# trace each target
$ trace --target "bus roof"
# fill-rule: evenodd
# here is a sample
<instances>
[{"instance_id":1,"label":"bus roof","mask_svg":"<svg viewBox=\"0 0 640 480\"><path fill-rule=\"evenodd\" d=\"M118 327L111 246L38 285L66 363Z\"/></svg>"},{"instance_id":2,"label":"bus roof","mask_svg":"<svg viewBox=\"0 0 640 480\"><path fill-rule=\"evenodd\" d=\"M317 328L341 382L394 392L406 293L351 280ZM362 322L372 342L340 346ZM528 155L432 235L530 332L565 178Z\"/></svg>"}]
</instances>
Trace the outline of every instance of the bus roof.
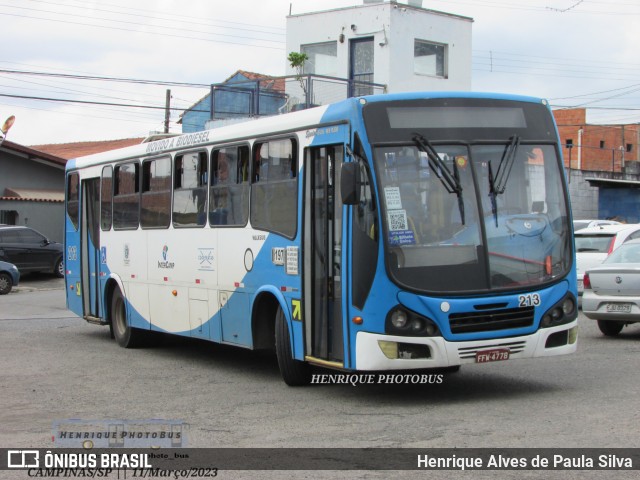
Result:
<instances>
[{"instance_id":1,"label":"bus roof","mask_svg":"<svg viewBox=\"0 0 640 480\"><path fill-rule=\"evenodd\" d=\"M316 107L300 111L257 119L208 130L180 135L128 147L69 160L66 166L66 171L120 160L152 156L179 150L197 149L206 145L231 143L262 136L314 128L319 125L345 122L352 118L361 99L371 102L392 101L418 99L453 98L481 98L539 103L544 102L540 98L492 93L462 92L414 92L374 95L347 99L333 104Z\"/></svg>"}]
</instances>

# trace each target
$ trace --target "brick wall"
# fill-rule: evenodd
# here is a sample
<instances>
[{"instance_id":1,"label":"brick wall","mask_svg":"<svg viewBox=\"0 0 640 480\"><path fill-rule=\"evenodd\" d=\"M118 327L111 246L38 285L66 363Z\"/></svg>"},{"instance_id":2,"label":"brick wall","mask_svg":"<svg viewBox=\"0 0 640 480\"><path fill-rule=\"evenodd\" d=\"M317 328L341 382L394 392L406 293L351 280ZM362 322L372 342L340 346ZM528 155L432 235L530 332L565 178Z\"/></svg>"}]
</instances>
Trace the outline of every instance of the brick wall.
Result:
<instances>
[{"instance_id":1,"label":"brick wall","mask_svg":"<svg viewBox=\"0 0 640 480\"><path fill-rule=\"evenodd\" d=\"M636 124L622 125L591 125L586 123L586 109L568 109L566 110L557 110L553 111L558 127L561 143L565 145L563 151L565 166L569 168L596 171L620 172L624 171L623 166L627 169L635 165L628 162L639 162L638 148L640 141L640 125ZM568 147L571 142L572 148Z\"/></svg>"}]
</instances>

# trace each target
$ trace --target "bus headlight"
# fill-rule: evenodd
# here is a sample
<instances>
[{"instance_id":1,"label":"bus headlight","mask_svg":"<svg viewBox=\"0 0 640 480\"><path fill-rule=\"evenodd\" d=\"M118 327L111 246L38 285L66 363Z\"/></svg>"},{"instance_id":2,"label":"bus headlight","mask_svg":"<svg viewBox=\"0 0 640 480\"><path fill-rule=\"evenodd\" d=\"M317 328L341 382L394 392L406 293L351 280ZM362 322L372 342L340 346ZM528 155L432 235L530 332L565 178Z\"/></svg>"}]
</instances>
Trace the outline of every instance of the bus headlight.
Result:
<instances>
[{"instance_id":1,"label":"bus headlight","mask_svg":"<svg viewBox=\"0 0 640 480\"><path fill-rule=\"evenodd\" d=\"M396 306L387 314L385 325L385 332L388 334L410 336L440 336L439 329L434 321L400 306Z\"/></svg>"},{"instance_id":2,"label":"bus headlight","mask_svg":"<svg viewBox=\"0 0 640 480\"><path fill-rule=\"evenodd\" d=\"M545 328L565 324L570 322L577 318L577 311L575 299L572 295L568 294L560 301L551 307L543 316L540 323L540 328Z\"/></svg>"},{"instance_id":3,"label":"bus headlight","mask_svg":"<svg viewBox=\"0 0 640 480\"><path fill-rule=\"evenodd\" d=\"M397 309L392 312L391 317L391 323L394 328L402 329L407 326L408 319L406 313L402 310Z\"/></svg>"}]
</instances>

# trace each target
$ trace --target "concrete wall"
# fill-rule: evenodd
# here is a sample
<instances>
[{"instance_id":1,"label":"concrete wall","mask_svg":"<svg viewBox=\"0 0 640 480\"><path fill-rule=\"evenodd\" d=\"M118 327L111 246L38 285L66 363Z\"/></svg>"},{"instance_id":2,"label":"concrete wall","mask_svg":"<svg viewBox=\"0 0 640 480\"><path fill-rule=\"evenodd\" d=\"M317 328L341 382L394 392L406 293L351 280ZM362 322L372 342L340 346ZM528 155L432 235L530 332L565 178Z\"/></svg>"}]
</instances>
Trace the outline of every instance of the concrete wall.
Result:
<instances>
[{"instance_id":1,"label":"concrete wall","mask_svg":"<svg viewBox=\"0 0 640 480\"><path fill-rule=\"evenodd\" d=\"M621 217L628 223L640 223L640 185L629 183L603 183L598 186L593 186L584 178L612 180L610 172L594 171L585 171L571 170L567 174L571 204L574 219L604 219L614 217ZM615 180L637 181L637 176L626 174L615 174Z\"/></svg>"},{"instance_id":2,"label":"concrete wall","mask_svg":"<svg viewBox=\"0 0 640 480\"><path fill-rule=\"evenodd\" d=\"M44 235L50 240L62 243L64 238L64 203L24 201L12 201L0 200L0 210L5 210L9 211L13 210L18 212L18 218L16 224L30 227L38 231Z\"/></svg>"},{"instance_id":3,"label":"concrete wall","mask_svg":"<svg viewBox=\"0 0 640 480\"><path fill-rule=\"evenodd\" d=\"M37 190L56 190L60 192L64 192L64 166L55 166L1 149L0 154L0 197L4 196L6 188ZM64 226L64 203L20 200L0 200L0 210L17 212L17 224L29 226L39 231L52 240L62 242Z\"/></svg>"},{"instance_id":4,"label":"concrete wall","mask_svg":"<svg viewBox=\"0 0 640 480\"><path fill-rule=\"evenodd\" d=\"M574 220L583 219L597 219L601 218L599 211L598 201L599 197L599 188L591 186L589 182L585 181L584 178L593 177L593 172L587 172L575 170L567 170L567 179L569 183L569 193L573 216Z\"/></svg>"},{"instance_id":5,"label":"concrete wall","mask_svg":"<svg viewBox=\"0 0 640 480\"><path fill-rule=\"evenodd\" d=\"M472 74L471 70L472 62L471 54L472 44L472 22L449 15L425 11L421 9L405 8L391 8L391 31L386 52L390 59L388 84L390 92L397 92L423 90L470 90ZM414 39L424 40L446 45L447 55L447 74L445 78L414 73Z\"/></svg>"}]
</instances>

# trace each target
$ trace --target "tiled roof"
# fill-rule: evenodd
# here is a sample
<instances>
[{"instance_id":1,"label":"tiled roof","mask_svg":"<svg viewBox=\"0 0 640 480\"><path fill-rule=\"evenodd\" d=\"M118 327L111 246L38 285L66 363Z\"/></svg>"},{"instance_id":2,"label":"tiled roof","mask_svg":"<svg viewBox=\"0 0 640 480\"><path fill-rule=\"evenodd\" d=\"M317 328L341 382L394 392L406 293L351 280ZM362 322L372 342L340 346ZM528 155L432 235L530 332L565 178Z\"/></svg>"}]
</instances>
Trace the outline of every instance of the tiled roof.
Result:
<instances>
[{"instance_id":1,"label":"tiled roof","mask_svg":"<svg viewBox=\"0 0 640 480\"><path fill-rule=\"evenodd\" d=\"M28 158L35 158L64 167L66 164L66 159L31 147L27 147L10 141L5 140L2 144L2 150L14 151L24 155Z\"/></svg>"},{"instance_id":2,"label":"tiled roof","mask_svg":"<svg viewBox=\"0 0 640 480\"><path fill-rule=\"evenodd\" d=\"M241 70L239 70L231 76L225 80L225 83L232 79L235 75L240 74L247 78L249 81L261 80L261 88L263 88L280 92L285 92L285 79L281 77L273 77L268 75L252 72Z\"/></svg>"},{"instance_id":3,"label":"tiled roof","mask_svg":"<svg viewBox=\"0 0 640 480\"><path fill-rule=\"evenodd\" d=\"M41 202L64 203L64 191L23 188L5 188L4 196L0 197L0 200L13 201L37 201Z\"/></svg>"},{"instance_id":4,"label":"tiled roof","mask_svg":"<svg viewBox=\"0 0 640 480\"><path fill-rule=\"evenodd\" d=\"M140 144L144 138L130 138L117 140L77 142L60 144L50 144L29 146L29 148L65 159L67 160L92 154L100 153L112 150Z\"/></svg>"}]
</instances>

